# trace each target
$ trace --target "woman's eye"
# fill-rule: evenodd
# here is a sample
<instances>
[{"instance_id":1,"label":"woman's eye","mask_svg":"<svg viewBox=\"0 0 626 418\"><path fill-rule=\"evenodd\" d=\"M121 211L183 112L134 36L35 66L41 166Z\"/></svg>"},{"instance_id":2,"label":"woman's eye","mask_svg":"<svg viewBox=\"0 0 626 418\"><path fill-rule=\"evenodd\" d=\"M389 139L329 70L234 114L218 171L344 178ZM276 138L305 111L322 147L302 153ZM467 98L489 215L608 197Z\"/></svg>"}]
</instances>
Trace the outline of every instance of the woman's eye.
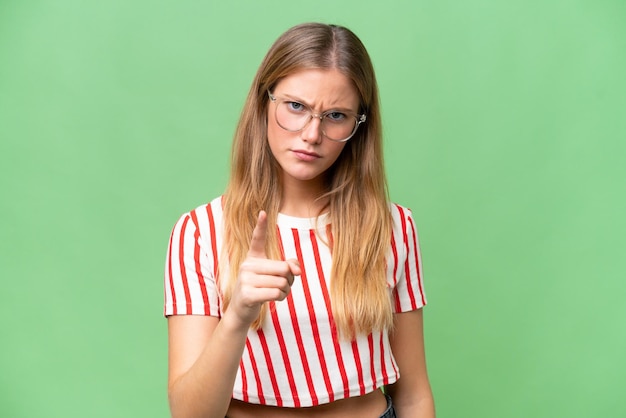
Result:
<instances>
[{"instance_id":1,"label":"woman's eye","mask_svg":"<svg viewBox=\"0 0 626 418\"><path fill-rule=\"evenodd\" d=\"M305 106L299 102L289 101L285 103L290 111L300 112L305 110Z\"/></svg>"},{"instance_id":2,"label":"woman's eye","mask_svg":"<svg viewBox=\"0 0 626 418\"><path fill-rule=\"evenodd\" d=\"M343 113L339 112L331 112L326 115L326 116L330 121L335 122L341 122L345 120L346 120L347 116Z\"/></svg>"}]
</instances>

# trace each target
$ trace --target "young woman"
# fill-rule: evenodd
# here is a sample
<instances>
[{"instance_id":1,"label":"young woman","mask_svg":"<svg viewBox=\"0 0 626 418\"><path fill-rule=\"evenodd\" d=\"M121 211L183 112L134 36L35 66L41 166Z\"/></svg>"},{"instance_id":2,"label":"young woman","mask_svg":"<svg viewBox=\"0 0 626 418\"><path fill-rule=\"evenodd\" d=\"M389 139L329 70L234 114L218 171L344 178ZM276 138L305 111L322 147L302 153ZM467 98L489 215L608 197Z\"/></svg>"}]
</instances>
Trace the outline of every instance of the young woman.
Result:
<instances>
[{"instance_id":1,"label":"young woman","mask_svg":"<svg viewBox=\"0 0 626 418\"><path fill-rule=\"evenodd\" d=\"M422 310L425 303L419 249L414 222L409 209L389 203L383 167L379 102L373 66L361 41L345 27L321 24L303 24L286 31L269 50L254 79L234 139L230 182L223 196L182 216L174 227L170 240L165 276L165 308L169 333L169 399L173 417L304 417L434 417L434 404L425 365Z\"/></svg>"}]
</instances>

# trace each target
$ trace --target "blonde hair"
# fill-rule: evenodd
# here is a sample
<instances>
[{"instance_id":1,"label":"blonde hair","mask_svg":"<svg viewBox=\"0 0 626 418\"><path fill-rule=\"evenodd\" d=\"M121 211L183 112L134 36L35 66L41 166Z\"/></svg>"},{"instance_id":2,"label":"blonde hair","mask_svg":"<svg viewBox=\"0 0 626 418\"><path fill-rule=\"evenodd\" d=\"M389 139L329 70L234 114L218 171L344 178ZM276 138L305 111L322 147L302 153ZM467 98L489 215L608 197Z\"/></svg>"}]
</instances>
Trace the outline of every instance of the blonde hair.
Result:
<instances>
[{"instance_id":1,"label":"blonde hair","mask_svg":"<svg viewBox=\"0 0 626 418\"><path fill-rule=\"evenodd\" d=\"M268 231L276 230L276 220L281 204L281 171L270 150L267 139L267 109L269 100L267 94L283 78L301 69L336 69L353 81L360 100L360 113L367 113L367 122L361 125L353 138L348 141L338 159L328 171L327 191L319 199L327 199L331 223L331 240L332 260L330 289L333 317L340 333L350 339L359 334L390 328L393 322L391 302L386 281L386 257L391 237L392 222L388 204L388 195L383 163L382 134L377 86L373 66L364 46L354 33L344 27L317 23L307 23L293 27L280 36L267 53L256 74L242 112L233 142L230 180L224 195L225 233L225 252L230 268L224 294L224 308L228 306L240 265L246 257L251 236L260 210L268 212ZM281 258L277 234L268 234L266 251L269 257ZM253 327L260 327L267 311L265 306Z\"/></svg>"}]
</instances>

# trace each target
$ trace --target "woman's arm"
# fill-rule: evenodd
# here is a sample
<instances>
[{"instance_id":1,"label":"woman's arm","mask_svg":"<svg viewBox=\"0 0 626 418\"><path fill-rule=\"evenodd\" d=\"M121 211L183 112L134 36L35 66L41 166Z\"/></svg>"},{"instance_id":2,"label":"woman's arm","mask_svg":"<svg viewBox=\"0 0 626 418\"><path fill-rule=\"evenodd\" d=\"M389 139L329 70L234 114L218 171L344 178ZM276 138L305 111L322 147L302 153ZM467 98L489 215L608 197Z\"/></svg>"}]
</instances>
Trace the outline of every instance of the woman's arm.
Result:
<instances>
[{"instance_id":1,"label":"woman's arm","mask_svg":"<svg viewBox=\"0 0 626 418\"><path fill-rule=\"evenodd\" d=\"M221 320L215 317L205 316L173 316L168 318L169 346L169 359L168 395L172 417L225 417L229 405L237 369L243 352L248 328L229 324L228 315L225 314Z\"/></svg>"},{"instance_id":2,"label":"woman's arm","mask_svg":"<svg viewBox=\"0 0 626 418\"><path fill-rule=\"evenodd\" d=\"M169 344L169 359L168 394L172 416L176 418L189 417L217 417L222 418L226 415L230 402L234 383L250 325L257 317L263 302L283 300L289 293L294 277L302 272L296 260L281 261L268 259L264 252L267 229L266 213L261 212L254 230L247 258L240 267L238 278L228 310L220 318L207 316L171 316L168 320Z\"/></svg>"},{"instance_id":3,"label":"woman's arm","mask_svg":"<svg viewBox=\"0 0 626 418\"><path fill-rule=\"evenodd\" d=\"M435 418L434 401L427 373L425 355L423 329L423 313L421 308L417 310L395 314L395 329L390 340L392 351L400 370L401 376L397 382L387 388L389 393L392 398L398 418Z\"/></svg>"}]
</instances>

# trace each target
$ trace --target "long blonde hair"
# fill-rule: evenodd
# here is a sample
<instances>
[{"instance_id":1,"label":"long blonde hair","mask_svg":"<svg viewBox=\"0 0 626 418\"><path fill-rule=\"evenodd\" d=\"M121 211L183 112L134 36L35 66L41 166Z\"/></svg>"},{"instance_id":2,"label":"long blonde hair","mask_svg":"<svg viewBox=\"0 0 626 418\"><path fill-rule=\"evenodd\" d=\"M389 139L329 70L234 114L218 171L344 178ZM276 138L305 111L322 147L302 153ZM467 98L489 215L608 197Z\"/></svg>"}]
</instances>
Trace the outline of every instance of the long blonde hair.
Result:
<instances>
[{"instance_id":1,"label":"long blonde hair","mask_svg":"<svg viewBox=\"0 0 626 418\"><path fill-rule=\"evenodd\" d=\"M228 306L239 268L246 256L251 236L260 210L268 212L268 231L274 231L281 202L281 179L279 167L270 150L267 139L267 123L268 93L283 78L301 69L336 69L352 80L360 98L361 113L366 113L367 120L346 144L340 156L328 172L327 192L319 198L327 199L331 222L332 246L332 260L330 289L333 317L340 333L349 339L359 334L392 327L393 318L390 299L386 282L386 257L391 237L392 222L388 204L388 195L383 163L382 134L377 86L373 66L364 46L354 33L344 27L317 23L307 23L293 27L280 36L267 53L256 74L242 112L233 142L230 180L224 195L225 239L225 252L229 266L228 281L224 295L224 308ZM266 251L269 257L281 258L277 234L268 234ZM265 306L253 327L260 327L266 311Z\"/></svg>"}]
</instances>

